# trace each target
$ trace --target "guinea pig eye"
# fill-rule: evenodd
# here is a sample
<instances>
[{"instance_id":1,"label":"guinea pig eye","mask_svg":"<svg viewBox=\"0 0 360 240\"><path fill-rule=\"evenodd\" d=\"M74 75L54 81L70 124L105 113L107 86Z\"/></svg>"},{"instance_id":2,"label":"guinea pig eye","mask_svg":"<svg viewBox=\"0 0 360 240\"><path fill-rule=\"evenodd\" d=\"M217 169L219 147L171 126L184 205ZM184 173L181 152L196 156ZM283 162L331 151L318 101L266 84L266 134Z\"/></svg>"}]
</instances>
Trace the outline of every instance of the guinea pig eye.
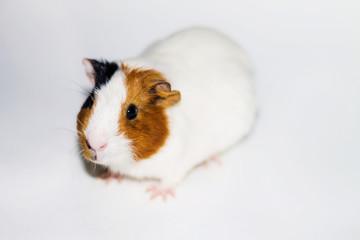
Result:
<instances>
[{"instance_id":1,"label":"guinea pig eye","mask_svg":"<svg viewBox=\"0 0 360 240\"><path fill-rule=\"evenodd\" d=\"M138 113L138 109L137 109L136 105L132 104L130 104L127 109L126 113L126 117L128 120L132 120L136 118Z\"/></svg>"}]
</instances>

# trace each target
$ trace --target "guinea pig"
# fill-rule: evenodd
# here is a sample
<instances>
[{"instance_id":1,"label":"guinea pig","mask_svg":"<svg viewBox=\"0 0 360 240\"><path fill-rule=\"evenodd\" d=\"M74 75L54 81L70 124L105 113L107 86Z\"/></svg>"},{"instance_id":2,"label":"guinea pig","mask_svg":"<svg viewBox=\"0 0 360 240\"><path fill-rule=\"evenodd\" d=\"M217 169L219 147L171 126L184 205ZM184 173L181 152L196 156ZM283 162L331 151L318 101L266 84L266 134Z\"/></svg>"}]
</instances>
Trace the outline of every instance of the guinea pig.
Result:
<instances>
[{"instance_id":1,"label":"guinea pig","mask_svg":"<svg viewBox=\"0 0 360 240\"><path fill-rule=\"evenodd\" d=\"M137 179L157 179L158 183L148 188L152 197L174 195L173 189L182 181L189 171L206 160L223 152L243 138L250 132L254 122L257 106L249 60L243 50L231 39L223 34L211 29L197 27L180 31L152 45L139 57L113 62L84 59L83 63L88 77L94 88L84 103L77 117L78 136L83 158L106 167L113 176L125 175Z\"/></svg>"}]
</instances>

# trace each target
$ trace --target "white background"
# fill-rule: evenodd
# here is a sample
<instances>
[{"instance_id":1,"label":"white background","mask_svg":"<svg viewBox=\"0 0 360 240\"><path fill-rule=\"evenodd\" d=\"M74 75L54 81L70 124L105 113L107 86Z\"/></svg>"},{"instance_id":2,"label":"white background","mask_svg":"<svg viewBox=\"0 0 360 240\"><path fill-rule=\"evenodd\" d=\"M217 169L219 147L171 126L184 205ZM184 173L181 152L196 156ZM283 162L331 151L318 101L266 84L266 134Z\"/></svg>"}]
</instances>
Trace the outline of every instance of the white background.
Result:
<instances>
[{"instance_id":1,"label":"white background","mask_svg":"<svg viewBox=\"0 0 360 240\"><path fill-rule=\"evenodd\" d=\"M283 0L203 1L193 0L171 1L150 0L114 1L2 1L0 3L0 210L0 239L262 239L360 239L360 2L356 0L309 0L295 1ZM81 64L82 57L121 59L138 55L149 44L182 28L195 25L204 25L214 27L230 35L245 48L253 60L256 85L261 109L255 130L249 139L222 157L222 168L214 164L193 173L176 191L176 198L163 202L160 198L150 202L144 190L149 184L125 180L120 184L113 182L109 185L87 174L76 150L75 117L86 97L84 93L89 86Z\"/></svg>"}]
</instances>

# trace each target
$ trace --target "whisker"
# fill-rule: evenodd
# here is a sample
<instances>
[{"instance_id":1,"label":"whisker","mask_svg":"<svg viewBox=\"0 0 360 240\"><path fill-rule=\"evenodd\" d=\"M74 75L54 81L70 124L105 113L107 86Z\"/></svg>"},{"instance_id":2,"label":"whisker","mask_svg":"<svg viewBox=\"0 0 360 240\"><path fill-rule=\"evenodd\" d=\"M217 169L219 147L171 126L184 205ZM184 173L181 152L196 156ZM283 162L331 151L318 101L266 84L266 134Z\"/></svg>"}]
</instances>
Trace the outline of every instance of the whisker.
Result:
<instances>
[{"instance_id":1,"label":"whisker","mask_svg":"<svg viewBox=\"0 0 360 240\"><path fill-rule=\"evenodd\" d=\"M77 131L66 128L60 127L55 129L58 130L63 130L73 133L77 133Z\"/></svg>"},{"instance_id":2,"label":"whisker","mask_svg":"<svg viewBox=\"0 0 360 240\"><path fill-rule=\"evenodd\" d=\"M84 86L80 84L76 81L74 80L69 80L74 83L79 87L80 87L81 91L82 89L82 94L88 94L89 91L88 91L87 87Z\"/></svg>"},{"instance_id":3,"label":"whisker","mask_svg":"<svg viewBox=\"0 0 360 240\"><path fill-rule=\"evenodd\" d=\"M79 131L77 131L78 134L84 136L86 135L82 132L80 131Z\"/></svg>"},{"instance_id":4,"label":"whisker","mask_svg":"<svg viewBox=\"0 0 360 240\"><path fill-rule=\"evenodd\" d=\"M74 151L77 150L75 149L80 150L76 148L78 147L76 146L74 146L71 150L72 153Z\"/></svg>"},{"instance_id":5,"label":"whisker","mask_svg":"<svg viewBox=\"0 0 360 240\"><path fill-rule=\"evenodd\" d=\"M61 76L63 77L55 76L50 77L53 79L53 83L56 87L67 90L79 93L83 95L84 95L88 94L89 90L88 91L89 87L87 86L85 86L79 83L77 80L65 77ZM70 88L62 84L58 84L60 83L64 83L67 82L71 82L71 83L76 85L77 88L80 88L80 91L76 89Z\"/></svg>"},{"instance_id":6,"label":"whisker","mask_svg":"<svg viewBox=\"0 0 360 240\"><path fill-rule=\"evenodd\" d=\"M77 122L79 123L85 128L84 124L77 118Z\"/></svg>"},{"instance_id":7,"label":"whisker","mask_svg":"<svg viewBox=\"0 0 360 240\"><path fill-rule=\"evenodd\" d=\"M92 94L88 95L91 97L93 103L94 102L95 102L94 96Z\"/></svg>"},{"instance_id":8,"label":"whisker","mask_svg":"<svg viewBox=\"0 0 360 240\"><path fill-rule=\"evenodd\" d=\"M94 174L96 169L97 164L93 163L94 166L92 170L92 174Z\"/></svg>"}]
</instances>

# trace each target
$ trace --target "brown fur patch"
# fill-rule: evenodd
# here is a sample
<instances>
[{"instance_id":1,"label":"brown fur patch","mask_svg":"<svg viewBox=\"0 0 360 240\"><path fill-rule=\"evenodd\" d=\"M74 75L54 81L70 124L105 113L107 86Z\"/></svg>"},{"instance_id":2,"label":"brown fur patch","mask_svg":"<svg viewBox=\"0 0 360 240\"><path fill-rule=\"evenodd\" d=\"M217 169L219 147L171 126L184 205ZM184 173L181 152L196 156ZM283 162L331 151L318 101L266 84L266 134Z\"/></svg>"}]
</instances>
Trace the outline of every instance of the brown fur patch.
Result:
<instances>
[{"instance_id":1,"label":"brown fur patch","mask_svg":"<svg viewBox=\"0 0 360 240\"><path fill-rule=\"evenodd\" d=\"M169 107L177 103L180 99L180 92L176 91L171 91L171 86L165 79L162 74L154 70L146 70L139 68L132 69L123 64L122 63L121 68L125 75L125 83L127 90L127 98L125 102L122 106L122 111L119 117L119 134L124 133L125 137L132 141L132 148L134 155L134 159L138 161L144 159L148 158L157 152L165 143L166 139L169 134L168 121L167 117L165 113L165 108ZM136 118L132 120L128 120L126 117L126 113L127 109L130 104L135 104L138 109L138 114Z\"/></svg>"},{"instance_id":2,"label":"brown fur patch","mask_svg":"<svg viewBox=\"0 0 360 240\"><path fill-rule=\"evenodd\" d=\"M77 129L79 141L80 145L82 149L82 155L86 160L90 160L93 156L93 154L89 149L87 146L86 141L85 133L84 132L89 122L90 117L92 113L96 103L96 97L95 97L93 105L91 109L87 108L82 108L78 114L77 117Z\"/></svg>"}]
</instances>

